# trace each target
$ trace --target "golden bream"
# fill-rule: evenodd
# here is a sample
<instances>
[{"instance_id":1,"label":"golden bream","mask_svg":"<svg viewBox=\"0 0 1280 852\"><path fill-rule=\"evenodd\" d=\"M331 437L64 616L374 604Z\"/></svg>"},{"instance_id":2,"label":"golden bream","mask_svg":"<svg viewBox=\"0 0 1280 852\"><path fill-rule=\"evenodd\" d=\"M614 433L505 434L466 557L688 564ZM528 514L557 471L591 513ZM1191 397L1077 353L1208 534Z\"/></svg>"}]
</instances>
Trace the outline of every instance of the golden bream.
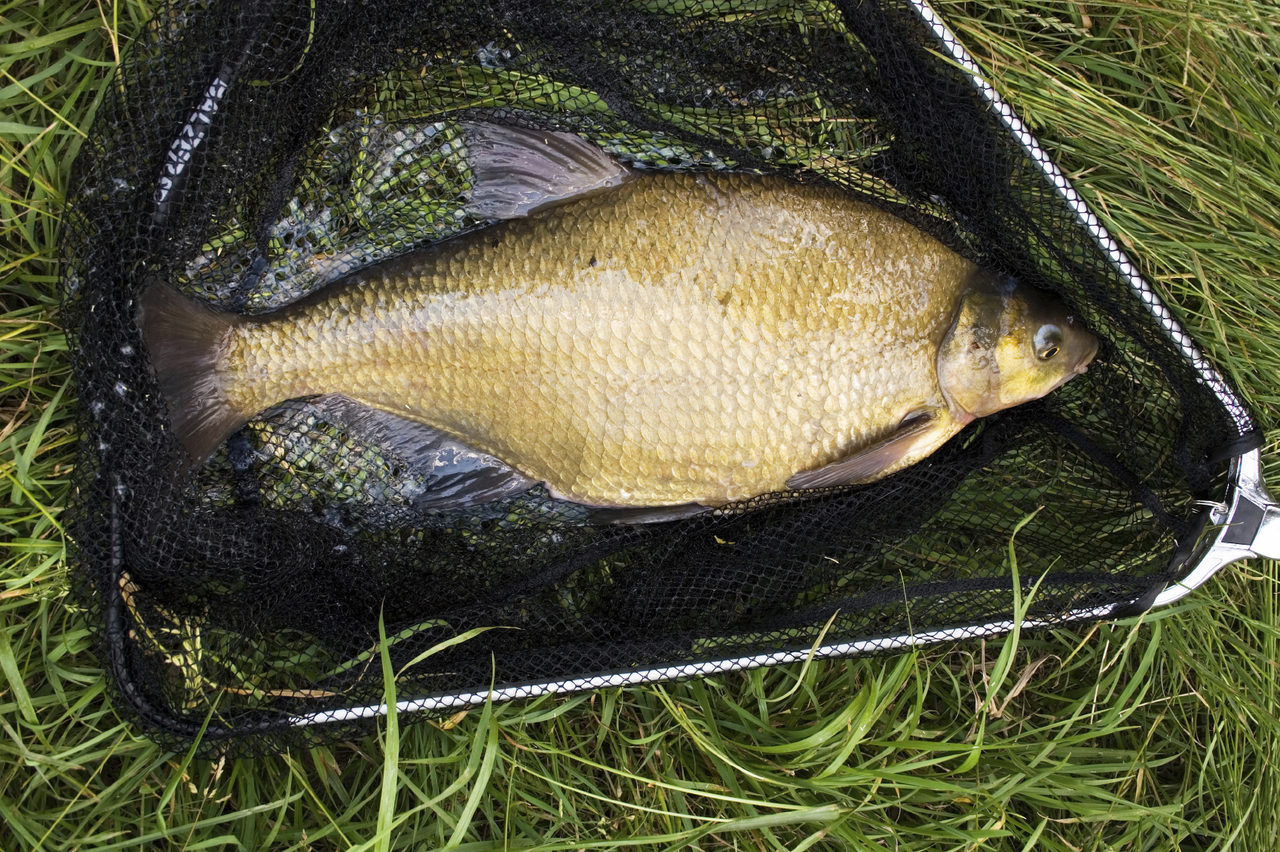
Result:
<instances>
[{"instance_id":1,"label":"golden bream","mask_svg":"<svg viewBox=\"0 0 1280 852\"><path fill-rule=\"evenodd\" d=\"M555 497L600 507L713 506L776 490L876 480L933 453L973 418L1041 396L1085 369L1097 349L1096 339L1047 294L1000 281L913 226L831 188L743 174L656 173L636 178L576 137L468 124L476 170L472 209L506 222L357 272L297 304L257 319L216 313L157 286L143 294L141 325L177 435L198 462L251 416L283 400L332 393L429 428L509 465L513 481L544 482ZM463 487L451 500L475 499Z\"/></svg>"}]
</instances>

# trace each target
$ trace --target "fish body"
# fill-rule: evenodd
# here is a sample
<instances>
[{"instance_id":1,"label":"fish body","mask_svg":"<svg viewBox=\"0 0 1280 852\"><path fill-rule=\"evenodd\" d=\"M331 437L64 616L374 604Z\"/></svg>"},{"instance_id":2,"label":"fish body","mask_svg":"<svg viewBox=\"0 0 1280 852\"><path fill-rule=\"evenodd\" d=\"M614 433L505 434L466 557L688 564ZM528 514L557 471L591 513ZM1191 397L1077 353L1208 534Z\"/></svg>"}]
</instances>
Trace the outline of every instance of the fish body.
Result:
<instances>
[{"instance_id":1,"label":"fish body","mask_svg":"<svg viewBox=\"0 0 1280 852\"><path fill-rule=\"evenodd\" d=\"M363 270L290 307L260 318L230 317L182 303L174 293L144 295L143 329L180 435L195 458L206 457L236 424L285 399L332 394L413 421L499 460L560 498L599 507L714 506L776 490L877 479L925 458L976 416L1043 394L1084 368L1097 343L1044 296L1019 292L906 222L832 188L744 174L657 173L578 197ZM1020 332L1029 340L1043 323L1010 317L1048 311L1074 348L1035 381L1002 397L998 350ZM187 338L203 339L192 347L174 343L179 316ZM1048 363L1032 354L1033 369Z\"/></svg>"}]
</instances>

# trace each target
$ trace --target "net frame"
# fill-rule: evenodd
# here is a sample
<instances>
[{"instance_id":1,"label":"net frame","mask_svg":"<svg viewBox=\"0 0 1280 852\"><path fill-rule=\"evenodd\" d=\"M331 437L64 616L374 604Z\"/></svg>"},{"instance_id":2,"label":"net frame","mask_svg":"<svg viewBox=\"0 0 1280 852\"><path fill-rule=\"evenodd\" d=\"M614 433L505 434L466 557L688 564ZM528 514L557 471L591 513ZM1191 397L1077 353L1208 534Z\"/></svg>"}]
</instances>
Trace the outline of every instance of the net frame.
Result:
<instances>
[{"instance_id":1,"label":"net frame","mask_svg":"<svg viewBox=\"0 0 1280 852\"><path fill-rule=\"evenodd\" d=\"M732 657L698 663L624 670L584 677L544 680L482 691L457 692L404 699L395 704L399 712L441 713L495 701L710 675L806 660L901 650L935 643L1003 634L1020 625L1023 629L1110 617L1177 600L1234 560L1276 553L1277 515L1273 502L1260 483L1258 450L1249 450L1233 457L1221 501L1203 505L1202 521L1223 527L1215 538L1202 541L1195 553L1178 553L1175 560L1183 566L1179 580L1142 598L1062 613L1050 621L1002 619L966 626L850 642L822 644L810 649ZM921 22L968 75L991 109L1043 172L1082 227L1096 243L1227 412L1242 435L1255 429L1246 407L1186 333L1018 117L983 76L979 67L925 0L909 0ZM170 193L180 184L215 118L229 84L221 74L215 77L169 150L157 195L157 211L165 211ZM118 595L108 599L105 614L108 657L120 694L140 717L183 736L195 735L188 724L166 724L167 713L152 706L131 680L124 600ZM343 709L296 714L264 726L264 730L284 725L299 728L325 726L340 730L387 714L386 704L370 704ZM117 540L113 555L112 589L118 587L124 568L123 544ZM112 535L121 536L118 501L109 506ZM123 501L125 485L117 479L115 493Z\"/></svg>"}]
</instances>

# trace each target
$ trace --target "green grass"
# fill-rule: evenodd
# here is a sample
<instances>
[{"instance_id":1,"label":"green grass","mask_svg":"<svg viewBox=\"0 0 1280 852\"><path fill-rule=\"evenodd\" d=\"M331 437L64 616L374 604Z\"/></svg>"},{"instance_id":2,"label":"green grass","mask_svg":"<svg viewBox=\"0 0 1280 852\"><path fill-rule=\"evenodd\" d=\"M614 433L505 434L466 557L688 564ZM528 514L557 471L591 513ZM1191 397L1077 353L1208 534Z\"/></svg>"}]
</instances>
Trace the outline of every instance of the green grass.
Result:
<instances>
[{"instance_id":1,"label":"green grass","mask_svg":"<svg viewBox=\"0 0 1280 852\"><path fill-rule=\"evenodd\" d=\"M1275 849L1280 837L1280 703L1276 696L1278 624L1275 563L1235 565L1182 603L1131 621L929 649L915 654L791 666L696 681L486 707L445 722L407 725L402 717L365 740L254 760L204 760L163 752L122 725L106 703L103 675L80 617L70 606L61 527L74 439L64 339L57 325L55 256L61 193L115 59L150 13L142 4L0 3L0 492L0 806L0 849L424 849L456 843L461 847L838 849ZM1273 5L1215 0L1077 4L1044 0L938 3L938 8L1161 292L1262 418L1271 482L1280 482L1280 224L1280 161L1275 83L1280 77L1280 31Z\"/></svg>"}]
</instances>

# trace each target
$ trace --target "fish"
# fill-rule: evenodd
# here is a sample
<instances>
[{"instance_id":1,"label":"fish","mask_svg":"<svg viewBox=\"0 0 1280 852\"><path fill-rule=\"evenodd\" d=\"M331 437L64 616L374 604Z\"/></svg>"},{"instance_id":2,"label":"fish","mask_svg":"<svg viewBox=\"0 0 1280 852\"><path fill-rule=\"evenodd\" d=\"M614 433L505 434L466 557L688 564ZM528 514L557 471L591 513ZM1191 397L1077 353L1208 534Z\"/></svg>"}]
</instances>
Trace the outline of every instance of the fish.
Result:
<instances>
[{"instance_id":1,"label":"fish","mask_svg":"<svg viewBox=\"0 0 1280 852\"><path fill-rule=\"evenodd\" d=\"M157 283L140 293L138 320L175 437L197 465L252 417L287 399L333 400L332 412L412 463L449 461L453 474L436 505L462 506L541 485L555 498L592 507L617 520L665 520L765 494L873 482L923 460L977 418L1042 397L1088 369L1100 342L1056 296L982 268L908 222L833 186L745 172L643 172L629 168L576 135L467 121L463 126L473 172L467 210L493 224L358 270L293 304L259 316L220 312Z\"/></svg>"}]
</instances>

